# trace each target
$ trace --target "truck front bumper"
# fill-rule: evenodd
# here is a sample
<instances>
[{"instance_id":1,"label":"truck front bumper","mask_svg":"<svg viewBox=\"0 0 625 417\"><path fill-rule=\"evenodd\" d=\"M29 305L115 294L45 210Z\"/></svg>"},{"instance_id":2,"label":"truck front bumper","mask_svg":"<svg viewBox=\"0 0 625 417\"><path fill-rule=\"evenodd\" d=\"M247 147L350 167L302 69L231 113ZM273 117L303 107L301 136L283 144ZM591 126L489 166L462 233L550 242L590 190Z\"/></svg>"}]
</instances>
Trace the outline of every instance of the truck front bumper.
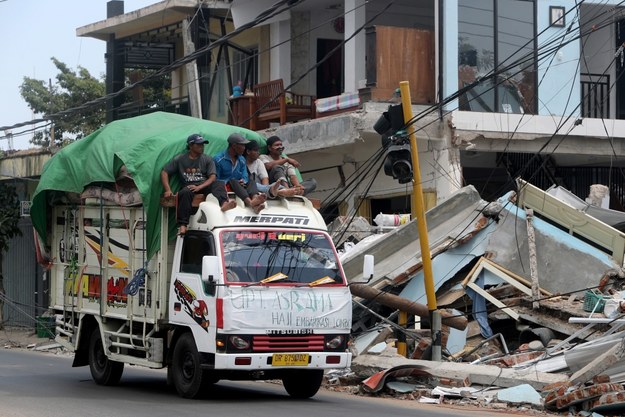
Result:
<instances>
[{"instance_id":1,"label":"truck front bumper","mask_svg":"<svg viewBox=\"0 0 625 417\"><path fill-rule=\"evenodd\" d=\"M298 352L292 353L290 352L286 354L282 353L257 353L223 354L219 353L215 354L214 370L265 370L288 369L327 369L346 368L351 365L352 354L348 352L314 352L310 353L304 352ZM283 360L285 355L296 355L297 359L301 359L302 355L308 355L308 360L306 364L288 365Z\"/></svg>"}]
</instances>

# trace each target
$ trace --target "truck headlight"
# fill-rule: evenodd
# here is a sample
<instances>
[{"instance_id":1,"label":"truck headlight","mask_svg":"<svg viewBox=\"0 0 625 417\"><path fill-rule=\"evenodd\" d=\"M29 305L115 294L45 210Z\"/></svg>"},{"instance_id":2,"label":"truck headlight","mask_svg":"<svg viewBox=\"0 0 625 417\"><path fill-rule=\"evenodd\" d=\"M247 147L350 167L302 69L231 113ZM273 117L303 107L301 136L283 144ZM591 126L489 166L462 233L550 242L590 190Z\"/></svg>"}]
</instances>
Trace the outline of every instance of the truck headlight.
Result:
<instances>
[{"instance_id":1,"label":"truck headlight","mask_svg":"<svg viewBox=\"0 0 625 417\"><path fill-rule=\"evenodd\" d=\"M250 348L250 342L247 340L239 336L230 336L229 339L230 345L239 350L246 350Z\"/></svg>"},{"instance_id":2,"label":"truck headlight","mask_svg":"<svg viewBox=\"0 0 625 417\"><path fill-rule=\"evenodd\" d=\"M346 338L342 335L336 335L334 336L330 336L330 338L327 338L325 344L326 348L334 350L342 347Z\"/></svg>"}]
</instances>

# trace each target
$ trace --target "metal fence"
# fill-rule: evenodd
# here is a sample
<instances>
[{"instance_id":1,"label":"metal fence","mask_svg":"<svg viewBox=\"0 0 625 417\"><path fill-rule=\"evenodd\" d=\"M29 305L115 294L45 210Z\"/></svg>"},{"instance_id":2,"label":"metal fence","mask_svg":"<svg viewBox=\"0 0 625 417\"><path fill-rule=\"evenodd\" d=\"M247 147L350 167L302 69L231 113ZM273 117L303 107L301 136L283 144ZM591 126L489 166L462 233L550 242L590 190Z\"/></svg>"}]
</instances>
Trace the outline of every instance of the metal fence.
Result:
<instances>
[{"instance_id":1,"label":"metal fence","mask_svg":"<svg viewBox=\"0 0 625 417\"><path fill-rule=\"evenodd\" d=\"M36 256L32 223L30 217L22 217L18 225L23 235L11 240L8 250L4 252L2 270L4 278L5 298L3 313L5 326L15 326L36 327L36 317L46 311L49 304L49 292L48 281L44 279L44 271L36 261Z\"/></svg>"},{"instance_id":2,"label":"metal fence","mask_svg":"<svg viewBox=\"0 0 625 417\"><path fill-rule=\"evenodd\" d=\"M609 97L610 81L610 76L605 74L599 74L581 73L581 93L582 95L581 110L582 117L597 118L610 118L610 101Z\"/></svg>"}]
</instances>

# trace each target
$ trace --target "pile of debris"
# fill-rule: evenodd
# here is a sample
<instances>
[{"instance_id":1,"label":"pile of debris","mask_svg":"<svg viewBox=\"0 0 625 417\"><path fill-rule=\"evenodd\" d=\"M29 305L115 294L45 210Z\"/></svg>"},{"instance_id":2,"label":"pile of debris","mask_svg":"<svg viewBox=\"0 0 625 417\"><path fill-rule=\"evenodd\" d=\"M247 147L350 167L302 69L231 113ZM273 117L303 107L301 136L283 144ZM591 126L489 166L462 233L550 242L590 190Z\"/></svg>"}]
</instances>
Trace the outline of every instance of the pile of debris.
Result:
<instances>
[{"instance_id":1,"label":"pile of debris","mask_svg":"<svg viewBox=\"0 0 625 417\"><path fill-rule=\"evenodd\" d=\"M545 192L519 179L517 192L511 192L492 203L482 200L473 187L465 187L426 214L437 308L442 317L441 345L444 361L430 362L432 342L417 225L412 221L383 234L375 234L375 228L359 225L356 236L342 236L346 249L341 256L354 298L354 357L352 371L361 384L360 391L366 393L393 392L427 402L437 403L448 400L494 406L504 404L548 410L625 414L625 336L623 332L625 303L623 259L625 251L625 234L617 229L625 220L625 214L602 207L600 198L587 203L557 187ZM374 255L376 262L374 276L362 277L364 254ZM405 311L412 317L407 326L398 326L398 311ZM398 355L395 346L401 346L406 355ZM337 382L354 378L336 377Z\"/></svg>"}]
</instances>

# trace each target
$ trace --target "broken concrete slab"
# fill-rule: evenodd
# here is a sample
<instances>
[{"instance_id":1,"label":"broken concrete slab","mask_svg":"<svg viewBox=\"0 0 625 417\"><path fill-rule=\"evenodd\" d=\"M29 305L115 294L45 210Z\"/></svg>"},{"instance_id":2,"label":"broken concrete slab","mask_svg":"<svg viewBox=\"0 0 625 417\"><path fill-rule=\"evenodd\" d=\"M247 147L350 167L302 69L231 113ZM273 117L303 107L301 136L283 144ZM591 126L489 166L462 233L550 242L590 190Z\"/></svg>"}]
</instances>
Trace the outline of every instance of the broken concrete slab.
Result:
<instances>
[{"instance_id":1,"label":"broken concrete slab","mask_svg":"<svg viewBox=\"0 0 625 417\"><path fill-rule=\"evenodd\" d=\"M603 353L612 349L613 347L621 344L624 336L622 332L604 336L588 342L579 344L564 352L563 355L567 365L571 372L576 372L582 369ZM621 359L602 372L610 377L612 382L625 382L625 360Z\"/></svg>"},{"instance_id":2,"label":"broken concrete slab","mask_svg":"<svg viewBox=\"0 0 625 417\"><path fill-rule=\"evenodd\" d=\"M503 389L497 392L496 397L499 401L516 404L531 404L535 406L542 406L542 397L530 384L522 384L516 386Z\"/></svg>"},{"instance_id":3,"label":"broken concrete slab","mask_svg":"<svg viewBox=\"0 0 625 417\"><path fill-rule=\"evenodd\" d=\"M600 354L589 363L572 375L569 380L572 384L583 383L592 379L623 359L625 355L625 339L622 339L620 343L616 344L606 351Z\"/></svg>"},{"instance_id":4,"label":"broken concrete slab","mask_svg":"<svg viewBox=\"0 0 625 417\"><path fill-rule=\"evenodd\" d=\"M373 347L379 345L383 345L382 350L383 350L386 344L385 340L393 334L393 330L388 326L384 326L364 333L354 338L353 345L355 352L352 352L356 355L372 351Z\"/></svg>"},{"instance_id":5,"label":"broken concrete slab","mask_svg":"<svg viewBox=\"0 0 625 417\"><path fill-rule=\"evenodd\" d=\"M583 297L583 291L586 287L597 285L607 270L621 269L625 244L625 234L570 206L526 183L520 183L519 206L514 205L516 196L512 191L498 200L503 206L501 219L495 232L491 235L488 250L493 255L490 259L509 270L529 280L528 262L529 256L527 240L526 217L524 207L529 206L538 214L559 225L555 226L540 218L535 218L533 222L536 235L537 259L540 275L549 278L540 283L541 287L553 293L581 290L577 297ZM588 239L595 244L587 243Z\"/></svg>"},{"instance_id":6,"label":"broken concrete slab","mask_svg":"<svg viewBox=\"0 0 625 417\"><path fill-rule=\"evenodd\" d=\"M569 292L578 289L582 298L585 288L596 286L607 270L621 269L611 255L543 220L537 217L533 221L538 249L537 260L540 275L550 278L540 282L542 288L553 293ZM513 204L514 193L510 192L499 200L503 207L501 218L495 231L491 234L487 248L492 261L531 282L529 275L529 253L527 240L517 238L527 235L525 210ZM585 215L584 222L597 222L592 217ZM541 214L540 207L532 207L537 214ZM621 233L611 228L616 233Z\"/></svg>"},{"instance_id":7,"label":"broken concrete slab","mask_svg":"<svg viewBox=\"0 0 625 417\"><path fill-rule=\"evenodd\" d=\"M369 355L360 355L352 360L352 370L358 374L361 373L365 375L399 366L415 366L435 377L457 379L461 380L467 378L473 384L504 387L510 387L525 383L540 391L546 385L568 380L567 375L543 373L538 372L533 369L510 369L487 365L473 365L465 363L451 362L436 362L407 359L399 356L391 357L385 357Z\"/></svg>"},{"instance_id":8,"label":"broken concrete slab","mask_svg":"<svg viewBox=\"0 0 625 417\"><path fill-rule=\"evenodd\" d=\"M368 245L359 247L358 251L351 251L345 254L341 259L346 276L350 282L356 282L363 281L362 272L364 254L374 255L376 262L376 270L373 278L369 284L373 286L390 284L399 277L407 278L406 274L416 273L421 260L417 222L413 219L411 222L395 229ZM485 224L479 225L480 211L487 203L481 199L478 192L471 186L466 186L426 213L426 220L428 228L428 239L431 247L439 247L446 250L453 246L457 239L461 239L474 232L476 225L481 229ZM432 254L436 252L431 250Z\"/></svg>"}]
</instances>

